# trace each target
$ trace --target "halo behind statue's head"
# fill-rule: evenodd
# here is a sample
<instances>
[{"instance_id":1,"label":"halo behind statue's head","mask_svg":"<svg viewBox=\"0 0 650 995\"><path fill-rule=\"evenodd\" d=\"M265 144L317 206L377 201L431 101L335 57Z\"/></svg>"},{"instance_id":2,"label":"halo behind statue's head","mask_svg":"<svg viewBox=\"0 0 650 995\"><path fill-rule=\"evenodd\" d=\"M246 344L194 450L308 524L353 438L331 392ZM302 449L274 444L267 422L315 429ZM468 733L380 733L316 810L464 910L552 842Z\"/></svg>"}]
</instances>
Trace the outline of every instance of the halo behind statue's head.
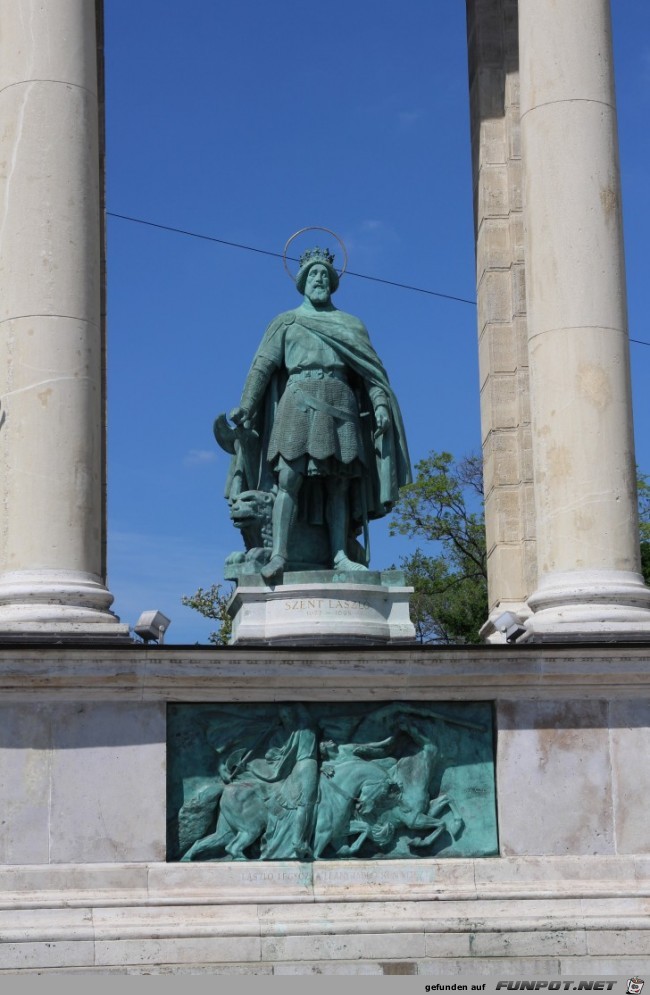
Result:
<instances>
[{"instance_id":1,"label":"halo behind statue's head","mask_svg":"<svg viewBox=\"0 0 650 995\"><path fill-rule=\"evenodd\" d=\"M344 243L335 233L329 230L315 226L311 226L300 230L290 237L285 246L283 259L286 271L293 280L299 293L304 294L307 276L309 271L313 265L320 264L325 266L329 274L330 292L334 293L338 288L340 279L343 275L347 266L347 254ZM329 249L317 247L305 251L300 257L299 263L300 267L295 277L290 271L287 264L287 252L292 241L304 232L313 230L323 231L332 236L338 241L343 251L344 261L342 269L338 272L334 265L334 255Z\"/></svg>"}]
</instances>

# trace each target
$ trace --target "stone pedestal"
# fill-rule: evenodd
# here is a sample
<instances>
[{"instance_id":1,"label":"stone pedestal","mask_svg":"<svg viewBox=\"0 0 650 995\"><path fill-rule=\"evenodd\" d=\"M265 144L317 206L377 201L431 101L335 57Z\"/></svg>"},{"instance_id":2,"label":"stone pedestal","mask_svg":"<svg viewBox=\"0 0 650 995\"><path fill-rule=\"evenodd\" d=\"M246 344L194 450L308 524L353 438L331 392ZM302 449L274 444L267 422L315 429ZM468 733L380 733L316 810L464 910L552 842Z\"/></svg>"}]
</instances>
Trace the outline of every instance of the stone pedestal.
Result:
<instances>
[{"instance_id":1,"label":"stone pedestal","mask_svg":"<svg viewBox=\"0 0 650 995\"><path fill-rule=\"evenodd\" d=\"M411 643L415 641L415 630L409 616L409 597L414 588L404 586L403 574L399 571L341 573L333 571L311 571L307 573L286 573L281 584L269 588L258 574L242 577L230 603L229 611L233 619L232 645L272 644L277 645L308 644L314 646L335 645Z\"/></svg>"}]
</instances>

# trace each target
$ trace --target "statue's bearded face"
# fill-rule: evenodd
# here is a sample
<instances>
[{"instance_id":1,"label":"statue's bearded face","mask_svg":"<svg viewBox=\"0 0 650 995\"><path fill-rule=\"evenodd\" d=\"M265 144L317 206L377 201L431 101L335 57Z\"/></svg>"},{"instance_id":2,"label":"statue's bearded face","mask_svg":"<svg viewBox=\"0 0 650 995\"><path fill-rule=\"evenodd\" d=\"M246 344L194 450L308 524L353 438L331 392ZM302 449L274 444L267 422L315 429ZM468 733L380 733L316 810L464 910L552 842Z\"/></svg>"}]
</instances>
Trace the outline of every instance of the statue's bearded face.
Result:
<instances>
[{"instance_id":1,"label":"statue's bearded face","mask_svg":"<svg viewBox=\"0 0 650 995\"><path fill-rule=\"evenodd\" d=\"M306 280L305 289L305 295L315 306L326 304L330 301L330 287L329 274L326 266L320 263L316 263L309 269Z\"/></svg>"}]
</instances>

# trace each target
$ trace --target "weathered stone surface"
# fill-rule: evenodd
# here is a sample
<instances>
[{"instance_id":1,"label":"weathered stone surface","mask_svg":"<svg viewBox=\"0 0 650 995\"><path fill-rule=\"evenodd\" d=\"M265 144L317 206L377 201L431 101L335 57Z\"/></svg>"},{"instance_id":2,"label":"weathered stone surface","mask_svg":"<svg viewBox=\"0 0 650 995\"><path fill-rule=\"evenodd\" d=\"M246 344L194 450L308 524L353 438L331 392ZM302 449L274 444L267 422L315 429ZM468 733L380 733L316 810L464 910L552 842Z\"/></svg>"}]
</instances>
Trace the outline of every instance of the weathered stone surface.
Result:
<instances>
[{"instance_id":1,"label":"weathered stone surface","mask_svg":"<svg viewBox=\"0 0 650 995\"><path fill-rule=\"evenodd\" d=\"M518 386L516 377L505 374L493 374L482 390L480 398L481 412L486 416L482 421L483 430L487 433L499 429L515 429L518 425Z\"/></svg>"},{"instance_id":2,"label":"weathered stone surface","mask_svg":"<svg viewBox=\"0 0 650 995\"><path fill-rule=\"evenodd\" d=\"M6 940L1 953L0 970L30 970L68 967L132 972L145 965L155 972L183 972L183 965L217 973L269 973L269 965L277 965L280 973L330 973L338 963L338 973L425 974L484 972L488 965L501 972L525 970L545 974L550 957L554 959L551 977L604 972L606 966L633 972L632 957L644 964L650 931L647 927L648 901L639 898L622 901L602 898L567 900L562 894L540 901L504 895L488 900L457 901L441 894L436 902L392 901L381 894L369 902L348 901L297 905L285 901L274 905L196 904L106 906L11 910L0 913L0 928ZM526 861L509 862L514 884L517 869L526 871ZM551 890L556 879L549 875L546 883ZM597 892L598 878L588 883Z\"/></svg>"},{"instance_id":3,"label":"weathered stone surface","mask_svg":"<svg viewBox=\"0 0 650 995\"><path fill-rule=\"evenodd\" d=\"M505 270L509 268L512 259L511 250L511 226L508 219L493 217L486 217L482 221L478 230L477 241L477 280L479 284L487 269L501 268Z\"/></svg>"},{"instance_id":4,"label":"weathered stone surface","mask_svg":"<svg viewBox=\"0 0 650 995\"><path fill-rule=\"evenodd\" d=\"M609 0L567 0L558 6L545 0L519 0L522 132L526 218L526 273L531 383L535 493L539 571L537 589L527 601L534 613L527 624L535 639L580 638L589 633L647 636L650 631L650 595L641 578L637 522L622 223Z\"/></svg>"},{"instance_id":5,"label":"weathered stone surface","mask_svg":"<svg viewBox=\"0 0 650 995\"><path fill-rule=\"evenodd\" d=\"M0 947L0 968L10 973L36 968L41 970L68 969L75 969L79 967L93 967L95 963L95 946L92 940L77 941L73 940L60 940L53 937L40 942L13 942L3 943Z\"/></svg>"},{"instance_id":6,"label":"weathered stone surface","mask_svg":"<svg viewBox=\"0 0 650 995\"><path fill-rule=\"evenodd\" d=\"M484 330L479 340L479 356L480 368L486 378L490 372L515 374L517 367L516 330L511 322L496 324L488 330Z\"/></svg>"},{"instance_id":7,"label":"weathered stone surface","mask_svg":"<svg viewBox=\"0 0 650 995\"><path fill-rule=\"evenodd\" d=\"M395 933L388 931L384 933L371 933L360 936L350 934L334 935L329 934L306 936L262 937L262 960L274 960L361 959L380 960L416 958L425 956L425 933Z\"/></svg>"},{"instance_id":8,"label":"weathered stone surface","mask_svg":"<svg viewBox=\"0 0 650 995\"><path fill-rule=\"evenodd\" d=\"M99 966L127 964L180 964L236 962L241 961L259 962L261 958L261 944L259 936L230 936L224 937L211 935L206 937L183 936L179 938L135 939L98 940L95 944L95 963Z\"/></svg>"},{"instance_id":9,"label":"weathered stone surface","mask_svg":"<svg viewBox=\"0 0 650 995\"><path fill-rule=\"evenodd\" d=\"M52 635L74 637L90 630L97 638L128 638L128 631L109 610L113 598L105 586L103 468L101 261L97 38L95 4L30 0L3 8L0 41L0 109L5 126L0 137L0 158L11 166L0 208L0 319L4 324L0 345L0 395L4 417L1 477L3 525L0 535L0 637Z\"/></svg>"},{"instance_id":10,"label":"weathered stone surface","mask_svg":"<svg viewBox=\"0 0 650 995\"><path fill-rule=\"evenodd\" d=\"M518 486L502 486L493 491L486 503L486 512L489 507L491 514L491 528L485 532L489 549L496 545L516 541L520 534L522 493Z\"/></svg>"},{"instance_id":11,"label":"weathered stone surface","mask_svg":"<svg viewBox=\"0 0 650 995\"><path fill-rule=\"evenodd\" d=\"M481 292L478 307L478 314L479 328L482 332L488 323L499 323L511 321L512 313L512 290L510 274L508 270L495 270L486 271L481 284Z\"/></svg>"},{"instance_id":12,"label":"weathered stone surface","mask_svg":"<svg viewBox=\"0 0 650 995\"><path fill-rule=\"evenodd\" d=\"M490 538L488 549L488 583L491 617L495 618L506 609L526 612L525 601L536 580L534 539L525 552L525 526L520 502L518 519L507 513L497 494L503 485L520 489L533 478L518 453L525 445L523 433L527 423L528 361L525 289L523 277L524 248L523 243L520 112L519 107L517 0L471 0L467 2L471 124L477 243L477 281L482 440L486 465L486 521ZM511 433L519 476L501 484L489 463L502 434ZM485 637L498 642L503 637L487 623Z\"/></svg>"},{"instance_id":13,"label":"weathered stone surface","mask_svg":"<svg viewBox=\"0 0 650 995\"><path fill-rule=\"evenodd\" d=\"M501 851L505 854L607 854L615 851L607 703L601 701L561 702L517 702L501 702L497 705L499 793L499 816Z\"/></svg>"},{"instance_id":14,"label":"weathered stone surface","mask_svg":"<svg viewBox=\"0 0 650 995\"><path fill-rule=\"evenodd\" d=\"M160 969L173 963L268 974L272 955L278 964L353 964L378 973L426 963L429 971L484 972L487 962L518 967L552 956L564 977L581 968L641 971L645 954L650 858L630 854L644 847L643 811L633 790L635 774L643 792L643 772L634 758L643 755L650 684L650 657L646 646L524 647L381 650L178 650L172 646L136 651L0 651L0 679L5 712L0 723L1 763L29 741L36 756L36 792L53 796L53 817L67 819L67 803L78 811L78 851L108 863L46 865L51 844L59 857L76 843L72 836L51 836L47 813L33 810L38 826L2 799L6 836L16 863L0 865L0 934L6 937L0 971L62 967L131 972ZM123 859L144 860L135 843L112 848L107 843L146 832L150 841L163 831L162 786L151 789L139 772L162 771L161 754L147 752L156 740L165 700L203 701L280 700L368 701L489 699L498 701L500 828L507 853L536 849L540 855L458 860L386 861L210 865L124 864ZM100 821L100 793L89 792L85 810L79 799L84 776L101 753L117 767L105 787L109 808L105 829ZM13 785L20 803L27 792L19 768ZM142 749L148 759L144 769L132 759ZM86 773L79 761L86 749L91 763ZM378 950L371 937L391 936ZM558 842L567 856L548 854ZM307 937L302 954L290 954ZM599 847L610 856L592 856Z\"/></svg>"},{"instance_id":15,"label":"weathered stone surface","mask_svg":"<svg viewBox=\"0 0 650 995\"><path fill-rule=\"evenodd\" d=\"M337 573L332 571L313 572L302 575L287 573L283 583L270 588L253 581L260 579L241 577L229 608L233 620L231 644L244 646L270 642L280 645L296 645L411 643L415 641L415 629L409 615L409 597L413 589L404 585L400 572Z\"/></svg>"},{"instance_id":16,"label":"weathered stone surface","mask_svg":"<svg viewBox=\"0 0 650 995\"><path fill-rule=\"evenodd\" d=\"M13 864L82 861L162 860L164 853L165 737L164 708L161 704L78 704L25 705L1 706L0 763L4 776L0 778L1 806L5 816L2 837L3 862Z\"/></svg>"},{"instance_id":17,"label":"weathered stone surface","mask_svg":"<svg viewBox=\"0 0 650 995\"><path fill-rule=\"evenodd\" d=\"M648 799L650 795L650 772L646 763L640 760L650 755L650 703L646 700L612 702L610 709L610 737L616 841L617 853L650 853L650 826L648 818Z\"/></svg>"},{"instance_id":18,"label":"weathered stone surface","mask_svg":"<svg viewBox=\"0 0 650 995\"><path fill-rule=\"evenodd\" d=\"M50 766L49 740L50 720L47 706L15 705L1 709L2 717L0 725L0 809L3 813L3 824L0 836L0 859L3 864L17 864L46 863L49 858L49 812Z\"/></svg>"},{"instance_id":19,"label":"weathered stone surface","mask_svg":"<svg viewBox=\"0 0 650 995\"><path fill-rule=\"evenodd\" d=\"M494 545L493 551L494 569L499 571L501 582L501 597L498 614L506 610L516 609L520 599L520 589L519 580L524 574L524 548L520 541L508 544Z\"/></svg>"},{"instance_id":20,"label":"weathered stone surface","mask_svg":"<svg viewBox=\"0 0 650 995\"><path fill-rule=\"evenodd\" d=\"M124 651L117 649L0 649L0 692L4 703L11 707L34 702L35 694L41 704L66 701L120 702L213 701L338 701L453 700L457 701L543 699L562 701L599 697L608 701L650 697L650 655L646 646L587 643L581 647L520 645L499 647L394 647L341 649L331 648L231 648L139 647Z\"/></svg>"},{"instance_id":21,"label":"weathered stone surface","mask_svg":"<svg viewBox=\"0 0 650 995\"><path fill-rule=\"evenodd\" d=\"M149 860L164 859L164 842L161 821L165 807L165 758L161 742L165 728L164 706L159 705L139 706L131 704L116 708L113 704L89 704L72 706L56 706L52 719L50 862Z\"/></svg>"}]
</instances>

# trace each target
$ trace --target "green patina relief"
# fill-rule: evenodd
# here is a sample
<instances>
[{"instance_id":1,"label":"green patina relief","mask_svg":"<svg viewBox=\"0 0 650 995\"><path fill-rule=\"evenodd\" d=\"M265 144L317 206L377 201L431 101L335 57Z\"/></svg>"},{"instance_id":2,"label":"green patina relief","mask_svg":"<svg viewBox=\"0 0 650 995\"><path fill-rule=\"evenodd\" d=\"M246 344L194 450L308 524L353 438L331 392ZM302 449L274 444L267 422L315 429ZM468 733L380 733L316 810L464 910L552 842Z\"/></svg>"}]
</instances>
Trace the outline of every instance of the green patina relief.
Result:
<instances>
[{"instance_id":1,"label":"green patina relief","mask_svg":"<svg viewBox=\"0 0 650 995\"><path fill-rule=\"evenodd\" d=\"M377 859L486 856L498 853L495 799L491 704L487 703L360 703L253 703L169 705L168 710L168 860L262 860Z\"/></svg>"}]
</instances>

